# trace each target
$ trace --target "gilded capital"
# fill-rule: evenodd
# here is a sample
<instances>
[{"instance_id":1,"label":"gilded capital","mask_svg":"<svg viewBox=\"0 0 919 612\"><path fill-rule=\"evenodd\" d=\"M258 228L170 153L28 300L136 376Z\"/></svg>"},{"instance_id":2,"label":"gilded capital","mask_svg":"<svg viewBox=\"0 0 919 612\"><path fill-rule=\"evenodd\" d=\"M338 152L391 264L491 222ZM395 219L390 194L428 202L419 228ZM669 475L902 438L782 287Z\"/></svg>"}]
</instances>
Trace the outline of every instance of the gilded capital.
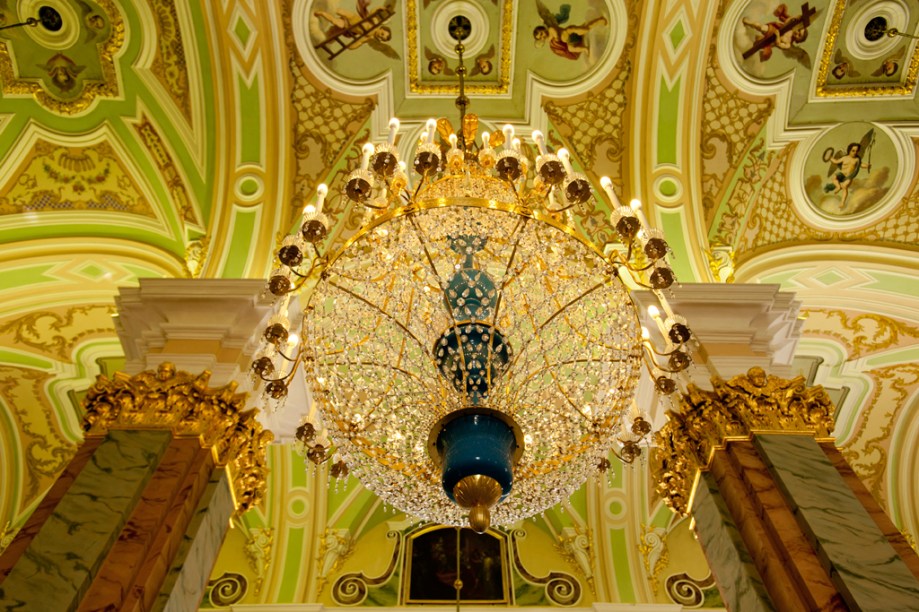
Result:
<instances>
[{"instance_id":1,"label":"gilded capital","mask_svg":"<svg viewBox=\"0 0 919 612\"><path fill-rule=\"evenodd\" d=\"M111 429L152 429L171 430L174 436L198 437L203 448L211 448L219 466L228 468L235 496L237 512L242 513L260 501L265 492L267 471L266 448L274 436L257 422L255 410L245 410L245 394L236 393L236 383L217 388L207 387L211 372L205 371L198 375L176 370L173 364L164 361L156 371L145 371L132 376L117 371L112 379L100 375L84 400L83 428L88 436L104 435Z\"/></svg>"},{"instance_id":2,"label":"gilded capital","mask_svg":"<svg viewBox=\"0 0 919 612\"><path fill-rule=\"evenodd\" d=\"M681 399L679 412L668 411L668 421L656 435L656 447L652 462L652 470L657 482L657 491L674 511L684 515L689 513L689 500L696 472L707 468L713 453L730 439L745 439L756 433L805 433L824 440L832 439L834 406L822 386L807 387L802 376L788 380L767 374L762 368L754 367L745 375L739 375L727 381L717 377L712 379L713 390L709 391L691 385Z\"/></svg>"}]
</instances>

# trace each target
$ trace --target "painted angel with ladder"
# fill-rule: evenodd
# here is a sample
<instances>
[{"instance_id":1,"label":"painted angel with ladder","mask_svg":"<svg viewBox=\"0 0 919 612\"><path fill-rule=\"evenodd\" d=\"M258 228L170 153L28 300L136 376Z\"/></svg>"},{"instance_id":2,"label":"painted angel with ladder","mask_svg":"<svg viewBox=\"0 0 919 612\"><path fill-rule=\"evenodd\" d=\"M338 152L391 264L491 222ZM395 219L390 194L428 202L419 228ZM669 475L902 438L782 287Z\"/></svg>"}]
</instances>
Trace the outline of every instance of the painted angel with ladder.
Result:
<instances>
[{"instance_id":1,"label":"painted angel with ladder","mask_svg":"<svg viewBox=\"0 0 919 612\"><path fill-rule=\"evenodd\" d=\"M321 49L327 53L330 61L345 51L359 48L365 44L390 58L399 59L399 54L388 42L392 37L392 30L386 24L395 14L395 0L388 0L384 5L373 10L370 9L370 0L357 0L354 11L339 8L332 12L325 10L318 10L313 13L319 21L324 21L330 26L325 30L326 38L313 46L317 50Z\"/></svg>"}]
</instances>

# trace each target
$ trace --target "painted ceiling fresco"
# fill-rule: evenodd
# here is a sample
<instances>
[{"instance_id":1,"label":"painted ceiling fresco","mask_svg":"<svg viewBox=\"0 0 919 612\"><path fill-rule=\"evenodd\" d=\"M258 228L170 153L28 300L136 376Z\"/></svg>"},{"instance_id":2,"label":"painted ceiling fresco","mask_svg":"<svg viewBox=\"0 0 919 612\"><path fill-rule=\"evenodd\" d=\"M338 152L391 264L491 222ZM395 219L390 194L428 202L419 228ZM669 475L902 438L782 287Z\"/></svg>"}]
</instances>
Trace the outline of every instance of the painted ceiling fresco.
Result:
<instances>
[{"instance_id":1,"label":"painted ceiling fresco","mask_svg":"<svg viewBox=\"0 0 919 612\"><path fill-rule=\"evenodd\" d=\"M645 200L652 223L667 233L681 282L777 283L801 299L804 324L795 362L812 383L825 385L837 400L837 440L858 474L910 539L919 529L919 300L915 264L919 241L919 101L919 39L887 34L891 30L919 36L919 8L908 0L722 0L718 3L689 0L450 0L285 0L278 2L192 0L0 0L0 25L17 24L46 4L60 11L64 26L56 33L39 26L0 30L0 487L0 549L22 523L79 443L80 397L97 373L118 368L122 355L112 321L116 291L146 277L261 278L268 270L275 245L318 182L332 185L327 211L336 219L335 239L345 238L359 222L338 193L363 140L383 138L390 115L401 116L405 151L428 116L454 116L456 51L444 28L457 13L468 17L474 29L465 50L472 107L488 130L510 121L523 135L540 128L554 149L565 145L591 181L608 174L622 193ZM411 595L412 552L441 536L390 511L352 479L336 482L285 445L273 447L268 499L237 523L220 554L205 607L258 602L393 605L427 594ZM501 568L502 584L482 584L482 597L538 605L656 601L718 607L720 600L685 521L678 520L649 492L647 466L619 467L608 481L589 482L570 500L534 520L497 532L481 552ZM600 243L613 241L605 201L579 211L579 222Z\"/></svg>"}]
</instances>

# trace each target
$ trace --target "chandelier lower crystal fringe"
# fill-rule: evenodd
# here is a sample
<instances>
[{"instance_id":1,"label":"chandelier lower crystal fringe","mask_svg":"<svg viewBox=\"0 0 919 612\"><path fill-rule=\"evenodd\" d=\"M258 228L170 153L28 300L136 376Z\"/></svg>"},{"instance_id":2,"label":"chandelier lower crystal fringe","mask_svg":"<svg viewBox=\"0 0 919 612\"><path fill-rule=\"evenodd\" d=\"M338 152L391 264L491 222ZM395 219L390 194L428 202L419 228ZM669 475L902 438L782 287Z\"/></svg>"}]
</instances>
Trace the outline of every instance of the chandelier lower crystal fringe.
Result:
<instances>
[{"instance_id":1,"label":"chandelier lower crystal fringe","mask_svg":"<svg viewBox=\"0 0 919 612\"><path fill-rule=\"evenodd\" d=\"M430 120L417 146L412 166L417 178L412 187L395 145L399 122L392 121L389 142L364 146L361 166L348 176L343 193L367 211L365 224L338 247L327 245L330 221L322 212L326 189L305 209L299 233L284 239L268 290L281 297L300 290L303 307L302 342L295 358L282 354L289 327L282 314L266 330L267 347L252 366L270 397L283 398L290 378L301 364L322 418L304 424L302 441L311 460L320 464L334 455L337 475L353 474L385 502L415 517L450 525L469 523L478 531L534 515L566 498L594 472L607 470L611 451L627 464L639 456L652 426L633 401L643 363L662 393L677 389L669 375L683 370L691 363L685 345L692 334L659 293L674 282L662 233L647 226L638 205L621 207L608 179L600 181L613 206L610 220L626 248L606 254L578 230L577 209L594 196L587 178L574 170L566 150L549 151L541 134L532 134L540 155L529 161L511 128L479 137L477 117L466 114L463 102L460 130L435 143L436 122ZM635 305L622 275L656 292L669 318L660 322L669 350L656 354L640 324ZM321 429L329 441L316 441Z\"/></svg>"}]
</instances>

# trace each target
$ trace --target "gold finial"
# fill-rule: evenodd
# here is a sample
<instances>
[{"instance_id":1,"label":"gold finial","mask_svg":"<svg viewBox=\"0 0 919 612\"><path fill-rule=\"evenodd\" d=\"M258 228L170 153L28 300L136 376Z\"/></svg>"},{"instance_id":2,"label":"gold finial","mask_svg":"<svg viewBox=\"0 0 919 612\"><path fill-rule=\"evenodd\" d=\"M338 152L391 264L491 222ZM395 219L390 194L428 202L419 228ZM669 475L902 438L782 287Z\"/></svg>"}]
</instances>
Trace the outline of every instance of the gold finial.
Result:
<instances>
[{"instance_id":1,"label":"gold finial","mask_svg":"<svg viewBox=\"0 0 919 612\"><path fill-rule=\"evenodd\" d=\"M461 479L454 487L453 492L455 501L459 506L470 509L469 522L471 528L478 533L485 533L490 526L490 508L500 499L502 492L500 484L493 478L482 475L472 475Z\"/></svg>"}]
</instances>

